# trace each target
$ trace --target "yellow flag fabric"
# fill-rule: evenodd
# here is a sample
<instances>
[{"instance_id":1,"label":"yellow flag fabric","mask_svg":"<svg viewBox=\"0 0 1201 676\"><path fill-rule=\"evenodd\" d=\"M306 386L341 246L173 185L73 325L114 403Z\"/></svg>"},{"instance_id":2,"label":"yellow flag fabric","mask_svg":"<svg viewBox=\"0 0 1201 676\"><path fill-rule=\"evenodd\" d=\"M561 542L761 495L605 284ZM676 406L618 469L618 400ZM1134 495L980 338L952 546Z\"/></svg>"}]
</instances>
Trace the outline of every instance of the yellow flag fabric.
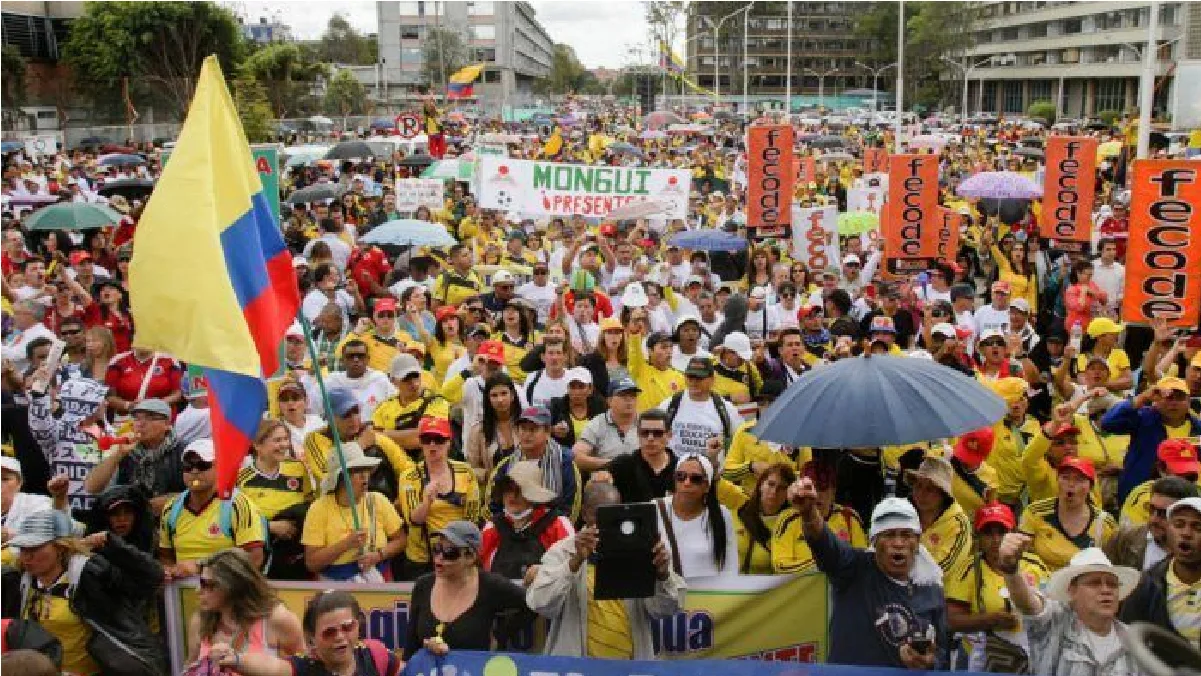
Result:
<instances>
[{"instance_id":1,"label":"yellow flag fabric","mask_svg":"<svg viewBox=\"0 0 1201 676\"><path fill-rule=\"evenodd\" d=\"M466 84L471 83L478 79L485 66L483 63L465 66L450 76L449 82L459 84Z\"/></svg>"}]
</instances>

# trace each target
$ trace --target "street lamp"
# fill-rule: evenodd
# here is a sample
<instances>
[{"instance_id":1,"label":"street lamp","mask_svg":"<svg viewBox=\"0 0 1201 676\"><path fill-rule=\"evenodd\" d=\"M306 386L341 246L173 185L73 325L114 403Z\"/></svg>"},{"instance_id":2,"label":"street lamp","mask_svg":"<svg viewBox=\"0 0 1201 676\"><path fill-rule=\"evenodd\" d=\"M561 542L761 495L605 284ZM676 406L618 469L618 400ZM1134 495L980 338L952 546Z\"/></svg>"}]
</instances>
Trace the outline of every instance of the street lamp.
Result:
<instances>
[{"instance_id":1,"label":"street lamp","mask_svg":"<svg viewBox=\"0 0 1201 676\"><path fill-rule=\"evenodd\" d=\"M824 108L824 78L829 75L837 74L839 68L835 67L821 72L811 68L805 68L804 72L808 74L812 74L819 77L819 107Z\"/></svg>"},{"instance_id":2,"label":"street lamp","mask_svg":"<svg viewBox=\"0 0 1201 676\"><path fill-rule=\"evenodd\" d=\"M713 27L714 43L714 86L715 100L716 104L720 105L720 85L719 72L720 50L720 30L725 21L735 16L740 13L748 11L753 7L753 1L745 6L720 18ZM712 24L712 20L706 17L708 21ZM743 37L745 43L745 34Z\"/></svg>"},{"instance_id":3,"label":"street lamp","mask_svg":"<svg viewBox=\"0 0 1201 676\"><path fill-rule=\"evenodd\" d=\"M964 65L943 55L941 59L950 64L960 69L963 75L963 86L961 102L961 118L966 121L968 114L968 94L970 73L984 63L990 63L994 58L990 56L969 67L965 67Z\"/></svg>"},{"instance_id":4,"label":"street lamp","mask_svg":"<svg viewBox=\"0 0 1201 676\"><path fill-rule=\"evenodd\" d=\"M872 73L873 77L873 97L872 102L873 108L873 112L878 112L878 79L883 72L890 68L896 67L898 64L894 62L885 66L877 68L873 68L859 61L854 61L855 65L864 69Z\"/></svg>"}]
</instances>

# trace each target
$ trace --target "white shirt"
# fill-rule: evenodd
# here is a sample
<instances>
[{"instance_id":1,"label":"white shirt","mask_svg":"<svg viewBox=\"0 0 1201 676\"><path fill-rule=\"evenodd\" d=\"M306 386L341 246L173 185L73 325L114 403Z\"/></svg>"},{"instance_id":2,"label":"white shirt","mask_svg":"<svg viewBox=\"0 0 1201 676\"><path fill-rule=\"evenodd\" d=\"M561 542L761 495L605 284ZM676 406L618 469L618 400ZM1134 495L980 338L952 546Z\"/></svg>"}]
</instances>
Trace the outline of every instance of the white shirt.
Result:
<instances>
[{"instance_id":1,"label":"white shirt","mask_svg":"<svg viewBox=\"0 0 1201 676\"><path fill-rule=\"evenodd\" d=\"M778 310L775 306L767 305L765 301L760 308L753 310L748 309L745 321L746 334L752 338L766 338L769 332L777 330L781 327L781 322L778 314Z\"/></svg>"},{"instance_id":2,"label":"white shirt","mask_svg":"<svg viewBox=\"0 0 1201 676\"><path fill-rule=\"evenodd\" d=\"M671 422L671 432L672 436L669 448L678 455L689 453L706 454L708 439L715 436L722 439L724 431L720 416L711 398L701 402L693 401L686 391L681 398L675 418ZM732 436L743 420L737 408L727 400L722 399L730 425L728 434ZM667 397L658 407L664 411L669 409L673 397Z\"/></svg>"},{"instance_id":3,"label":"white shirt","mask_svg":"<svg viewBox=\"0 0 1201 676\"><path fill-rule=\"evenodd\" d=\"M1094 271L1093 280L1106 294L1109 308L1119 307L1123 295L1125 284L1125 269L1121 263L1115 262L1107 266L1099 258L1093 262Z\"/></svg>"},{"instance_id":4,"label":"white shirt","mask_svg":"<svg viewBox=\"0 0 1201 676\"><path fill-rule=\"evenodd\" d=\"M293 456L303 461L304 455L304 440L308 433L321 429L326 425L325 421L320 415L312 414L306 414L304 422L302 426L295 426L286 420L281 418L285 425L289 433L292 446Z\"/></svg>"},{"instance_id":5,"label":"white shirt","mask_svg":"<svg viewBox=\"0 0 1201 676\"><path fill-rule=\"evenodd\" d=\"M336 234L332 233L324 233L319 237L311 241L304 247L303 254L306 258L310 257L313 246L318 242L325 242L330 248L333 262L340 272L345 272L351 253L351 247Z\"/></svg>"},{"instance_id":6,"label":"white shirt","mask_svg":"<svg viewBox=\"0 0 1201 676\"><path fill-rule=\"evenodd\" d=\"M396 391L386 374L380 371L368 368L362 377L356 379L349 377L345 371L332 372L325 380L327 390L339 387L352 390L361 408L361 419L369 422L374 411L383 401L395 395ZM309 401L320 404L322 400L319 393L309 392Z\"/></svg>"},{"instance_id":7,"label":"white shirt","mask_svg":"<svg viewBox=\"0 0 1201 676\"><path fill-rule=\"evenodd\" d=\"M704 509L698 517L685 521L677 516L671 506L673 497L669 495L664 499L668 516L671 521L674 543L678 548L683 578L687 580L717 576L737 575L739 559L737 539L735 533L732 515L725 506L720 506L726 532L726 549L723 568L719 570L714 560L713 543L713 536L710 530L708 511ZM656 509L658 516L660 533L667 533L667 529L663 526L661 513ZM665 536L664 539L670 551L674 549L672 539Z\"/></svg>"},{"instance_id":8,"label":"white shirt","mask_svg":"<svg viewBox=\"0 0 1201 676\"><path fill-rule=\"evenodd\" d=\"M794 308L787 308L781 303L777 303L772 306L778 320L780 328L799 327L799 321L797 317L797 313L801 306L794 301Z\"/></svg>"},{"instance_id":9,"label":"white shirt","mask_svg":"<svg viewBox=\"0 0 1201 676\"><path fill-rule=\"evenodd\" d=\"M975 327L980 335L989 330L998 330L1004 333L1008 333L1010 324L1009 308L1001 309L997 309L993 305L990 304L979 307L974 314Z\"/></svg>"},{"instance_id":10,"label":"white shirt","mask_svg":"<svg viewBox=\"0 0 1201 676\"><path fill-rule=\"evenodd\" d=\"M537 321L544 326L548 320L549 311L555 302L556 296L555 288L550 283L540 286L533 282L529 282L517 288L516 295L530 302L535 308L537 312Z\"/></svg>"},{"instance_id":11,"label":"white shirt","mask_svg":"<svg viewBox=\"0 0 1201 676\"><path fill-rule=\"evenodd\" d=\"M594 322L586 324L581 324L573 320L568 320L567 324L572 345L578 352L589 352L595 349L598 343L600 335L600 325ZM584 343L587 343L588 349L585 349Z\"/></svg>"},{"instance_id":12,"label":"white shirt","mask_svg":"<svg viewBox=\"0 0 1201 676\"><path fill-rule=\"evenodd\" d=\"M567 370L558 378L553 378L544 369L528 374L524 387L519 388L519 393L524 400L522 406L541 406L549 408L550 399L561 397L567 394L568 387Z\"/></svg>"},{"instance_id":13,"label":"white shirt","mask_svg":"<svg viewBox=\"0 0 1201 676\"><path fill-rule=\"evenodd\" d=\"M671 366L675 369L682 372L687 368L690 359L700 357L711 357L710 353L700 346L700 342L698 339L698 346L696 352L690 354L686 354L681 351L678 344L673 345L673 349L671 362Z\"/></svg>"},{"instance_id":14,"label":"white shirt","mask_svg":"<svg viewBox=\"0 0 1201 676\"><path fill-rule=\"evenodd\" d=\"M1151 568L1167 557L1167 552L1155 542L1149 531L1146 536L1147 540L1147 544L1145 550L1141 570L1145 571Z\"/></svg>"},{"instance_id":15,"label":"white shirt","mask_svg":"<svg viewBox=\"0 0 1201 676\"><path fill-rule=\"evenodd\" d=\"M715 313L715 320L712 322L706 322L698 316L698 321L704 330L699 341L700 346L707 350L711 349L710 342L711 336L713 336L724 321L724 315L721 313Z\"/></svg>"},{"instance_id":16,"label":"white shirt","mask_svg":"<svg viewBox=\"0 0 1201 676\"><path fill-rule=\"evenodd\" d=\"M955 313L955 326L970 330L971 334L965 338L964 342L966 347L966 352L971 355L974 351L974 344L978 333L974 314L970 309Z\"/></svg>"},{"instance_id":17,"label":"white shirt","mask_svg":"<svg viewBox=\"0 0 1201 676\"><path fill-rule=\"evenodd\" d=\"M332 302L337 304L341 310L344 324L348 321L350 311L354 308L354 299L345 289L337 289L332 300L321 290L314 288L305 296L302 306L302 311L304 315L310 322L314 321L327 304Z\"/></svg>"}]
</instances>

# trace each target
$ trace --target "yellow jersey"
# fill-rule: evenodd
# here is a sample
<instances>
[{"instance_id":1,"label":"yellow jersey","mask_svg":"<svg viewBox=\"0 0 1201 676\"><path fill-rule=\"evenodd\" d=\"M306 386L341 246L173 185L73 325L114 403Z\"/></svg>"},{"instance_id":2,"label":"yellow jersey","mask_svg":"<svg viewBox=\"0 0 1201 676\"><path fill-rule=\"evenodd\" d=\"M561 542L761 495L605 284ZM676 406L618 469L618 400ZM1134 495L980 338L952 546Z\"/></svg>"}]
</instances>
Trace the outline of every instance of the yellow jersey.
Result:
<instances>
[{"instance_id":1,"label":"yellow jersey","mask_svg":"<svg viewBox=\"0 0 1201 676\"><path fill-rule=\"evenodd\" d=\"M68 594L71 586L65 570L58 580L48 588L43 589L39 583L34 580L28 604L21 609L21 619L37 622L45 630L60 641L62 653L62 673L88 676L102 673L100 666L91 656L87 648L93 633L91 627L72 609Z\"/></svg>"},{"instance_id":2,"label":"yellow jersey","mask_svg":"<svg viewBox=\"0 0 1201 676\"><path fill-rule=\"evenodd\" d=\"M749 400L753 400L762 387L763 381L758 369L749 362L745 362L739 369L732 369L717 361L714 366L715 377L712 389L713 392L732 401L736 395L743 395Z\"/></svg>"},{"instance_id":3,"label":"yellow jersey","mask_svg":"<svg viewBox=\"0 0 1201 676\"><path fill-rule=\"evenodd\" d=\"M738 542L739 559L738 568L739 574L746 575L768 575L773 574L771 549L772 543L771 535L780 517L780 513L768 516L760 515L767 532L768 538L766 544L752 538L740 515L735 513L735 531Z\"/></svg>"},{"instance_id":4,"label":"yellow jersey","mask_svg":"<svg viewBox=\"0 0 1201 676\"><path fill-rule=\"evenodd\" d=\"M1004 418L994 425L994 446L986 461L996 471L998 499L1009 504L1016 504L1020 499L1021 492L1027 481L1023 467L1027 447L1033 437L1038 431L1038 421L1028 417L1021 425L1011 425Z\"/></svg>"},{"instance_id":5,"label":"yellow jersey","mask_svg":"<svg viewBox=\"0 0 1201 676\"><path fill-rule=\"evenodd\" d=\"M974 472L970 472L959 463L952 458L952 464L954 471L952 482L952 494L955 501L962 509L970 522L974 520L976 511L991 497L995 497L997 482L998 480L996 470L989 465L987 461L981 464Z\"/></svg>"},{"instance_id":6,"label":"yellow jersey","mask_svg":"<svg viewBox=\"0 0 1201 676\"><path fill-rule=\"evenodd\" d=\"M407 333L398 329L393 337L384 337L377 335L374 329L365 334L348 333L339 343L336 349L339 356L345 344L352 340L361 340L366 344L368 351L368 366L385 374L389 373L392 361L400 352L401 347L407 342L411 341L412 337Z\"/></svg>"},{"instance_id":7,"label":"yellow jersey","mask_svg":"<svg viewBox=\"0 0 1201 676\"><path fill-rule=\"evenodd\" d=\"M391 397L380 404L373 413L371 423L377 431L416 430L422 417L427 416L448 419L450 414L448 402L441 395L426 391L412 401L402 404L398 396Z\"/></svg>"},{"instance_id":8,"label":"yellow jersey","mask_svg":"<svg viewBox=\"0 0 1201 676\"><path fill-rule=\"evenodd\" d=\"M807 448L793 452L778 443L763 441L755 437L751 431L756 421L744 421L734 432L723 468L722 477L738 485L747 495L752 494L756 486L757 478L752 469L752 463L760 462L770 464L782 463L788 465L798 474L804 464L811 456L811 450Z\"/></svg>"},{"instance_id":9,"label":"yellow jersey","mask_svg":"<svg viewBox=\"0 0 1201 676\"><path fill-rule=\"evenodd\" d=\"M930 526L924 527L921 536L921 542L943 571L945 580L946 575L960 569L970 558L973 548L973 534L971 522L960 506L953 503Z\"/></svg>"},{"instance_id":10,"label":"yellow jersey","mask_svg":"<svg viewBox=\"0 0 1201 676\"><path fill-rule=\"evenodd\" d=\"M1111 515L1088 505L1092 516L1089 524L1079 536L1069 537L1063 530L1057 515L1057 497L1032 502L1023 513L1019 527L1022 532L1030 534L1033 540L1031 550L1052 572L1066 566L1074 554L1087 547L1103 547L1113 535L1118 525Z\"/></svg>"},{"instance_id":11,"label":"yellow jersey","mask_svg":"<svg viewBox=\"0 0 1201 676\"><path fill-rule=\"evenodd\" d=\"M470 271L465 275L460 275L452 269L446 269L439 275L434 288L433 298L444 305L452 305L457 306L467 299L479 295L484 287L482 280L475 271Z\"/></svg>"},{"instance_id":12,"label":"yellow jersey","mask_svg":"<svg viewBox=\"0 0 1201 676\"><path fill-rule=\"evenodd\" d=\"M969 608L968 613L974 614L1004 612L1015 613L1007 591L1004 576L983 561L982 555L978 554L971 557L970 563L954 574L945 578L945 598L949 601L961 603ZM1041 589L1049 578L1050 572L1042 561L1034 554L1028 552L1022 555L1018 570L1029 586L1033 589Z\"/></svg>"},{"instance_id":13,"label":"yellow jersey","mask_svg":"<svg viewBox=\"0 0 1201 676\"><path fill-rule=\"evenodd\" d=\"M334 447L327 428L311 432L304 438L305 454L303 462L315 485L319 486L330 469L327 463L329 453ZM375 434L375 445L379 450L381 456L391 464L398 486L405 472L416 465L403 449L382 434ZM341 471L336 466L333 471Z\"/></svg>"},{"instance_id":14,"label":"yellow jersey","mask_svg":"<svg viewBox=\"0 0 1201 676\"><path fill-rule=\"evenodd\" d=\"M314 501L307 514L300 542L306 547L328 547L342 540L353 531L354 519L357 514L361 528L366 531L368 539L366 547L368 551L379 551L386 545L389 538L399 532L405 526L395 508L383 494L369 490L365 496L360 497L353 514L349 506L342 506L337 501L335 493L328 493ZM359 551L352 548L340 555L331 565L345 564L357 560L360 555Z\"/></svg>"},{"instance_id":15,"label":"yellow jersey","mask_svg":"<svg viewBox=\"0 0 1201 676\"><path fill-rule=\"evenodd\" d=\"M400 495L397 501L402 519L408 524L406 555L411 562L422 563L430 561L428 546L429 535L439 530L452 521L461 520L479 522L481 515L481 491L473 469L467 463L448 459L453 479L452 493L437 498L428 511L424 525L414 523L412 516L415 510L421 505L425 488L430 480L424 461L406 472L400 483Z\"/></svg>"},{"instance_id":16,"label":"yellow jersey","mask_svg":"<svg viewBox=\"0 0 1201 676\"><path fill-rule=\"evenodd\" d=\"M312 501L316 493L316 486L301 460L284 459L273 476L265 474L253 464L238 470L237 483L239 491L247 496L268 520L273 519L278 513L295 505Z\"/></svg>"},{"instance_id":17,"label":"yellow jersey","mask_svg":"<svg viewBox=\"0 0 1201 676\"><path fill-rule=\"evenodd\" d=\"M662 402L678 392L683 392L685 388L685 380L682 373L669 366L665 369L656 368L649 363L645 354L641 338L631 340L627 350L627 369L631 377L641 390L637 398L637 411L641 413L656 407Z\"/></svg>"},{"instance_id":18,"label":"yellow jersey","mask_svg":"<svg viewBox=\"0 0 1201 676\"><path fill-rule=\"evenodd\" d=\"M185 502L177 508L179 501L188 499L186 491L174 497L165 505L159 529L159 549L173 553L176 563L199 561L225 549L236 547L246 548L267 543L267 538L261 513L248 496L239 492L234 493L228 513L230 533L222 525L222 500L215 497L198 513L192 511Z\"/></svg>"},{"instance_id":19,"label":"yellow jersey","mask_svg":"<svg viewBox=\"0 0 1201 676\"><path fill-rule=\"evenodd\" d=\"M771 555L773 572L780 574L816 571L816 564L803 532L803 521L799 512L790 507L781 512L773 530ZM859 517L853 509L835 504L826 520L826 525L837 537L855 548L866 548L868 544L866 533Z\"/></svg>"}]
</instances>

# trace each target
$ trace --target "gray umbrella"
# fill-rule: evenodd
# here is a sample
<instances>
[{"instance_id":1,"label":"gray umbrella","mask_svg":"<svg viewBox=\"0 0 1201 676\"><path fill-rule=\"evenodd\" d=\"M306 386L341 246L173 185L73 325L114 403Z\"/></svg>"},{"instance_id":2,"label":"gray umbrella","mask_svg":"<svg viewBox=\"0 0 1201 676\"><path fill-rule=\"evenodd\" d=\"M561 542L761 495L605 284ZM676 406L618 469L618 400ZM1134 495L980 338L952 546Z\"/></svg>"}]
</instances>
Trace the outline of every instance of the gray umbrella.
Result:
<instances>
[{"instance_id":1,"label":"gray umbrella","mask_svg":"<svg viewBox=\"0 0 1201 676\"><path fill-rule=\"evenodd\" d=\"M1042 159L1044 156L1044 151L1038 148L1022 147L1013 151L1014 155L1027 158Z\"/></svg>"},{"instance_id":2,"label":"gray umbrella","mask_svg":"<svg viewBox=\"0 0 1201 676\"><path fill-rule=\"evenodd\" d=\"M821 135L807 142L809 146L815 148L823 148L844 147L847 143L843 137L834 135Z\"/></svg>"},{"instance_id":3,"label":"gray umbrella","mask_svg":"<svg viewBox=\"0 0 1201 676\"><path fill-rule=\"evenodd\" d=\"M303 204L314 202L339 198L346 191L343 187L336 183L319 183L307 187L297 191L288 197L286 201L291 204Z\"/></svg>"},{"instance_id":4,"label":"gray umbrella","mask_svg":"<svg viewBox=\"0 0 1201 676\"><path fill-rule=\"evenodd\" d=\"M969 431L992 425L1008 411L1004 400L975 380L931 360L913 357L871 356L842 359L829 366L818 368L796 380L760 418L754 429L756 438L796 447L839 448L870 448L954 437Z\"/></svg>"},{"instance_id":5,"label":"gray umbrella","mask_svg":"<svg viewBox=\"0 0 1201 676\"><path fill-rule=\"evenodd\" d=\"M330 148L326 154L324 159L335 160L364 159L375 156L375 152L368 143L361 141L345 141L337 144Z\"/></svg>"},{"instance_id":6,"label":"gray umbrella","mask_svg":"<svg viewBox=\"0 0 1201 676\"><path fill-rule=\"evenodd\" d=\"M416 153L401 160L398 164L405 167L424 167L432 165L434 161L434 158L427 154L421 153Z\"/></svg>"}]
</instances>

